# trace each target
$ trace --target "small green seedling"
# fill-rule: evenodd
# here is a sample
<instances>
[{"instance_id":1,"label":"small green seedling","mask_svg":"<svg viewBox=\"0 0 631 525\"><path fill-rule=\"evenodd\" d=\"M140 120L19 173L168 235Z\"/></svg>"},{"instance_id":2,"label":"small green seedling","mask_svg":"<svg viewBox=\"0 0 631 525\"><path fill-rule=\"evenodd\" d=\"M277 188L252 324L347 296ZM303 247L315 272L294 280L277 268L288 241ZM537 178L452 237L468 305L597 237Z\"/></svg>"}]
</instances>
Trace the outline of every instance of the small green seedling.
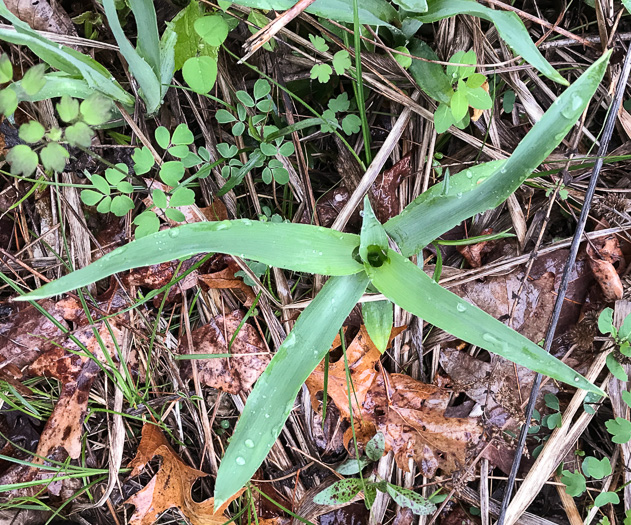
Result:
<instances>
[{"instance_id":1,"label":"small green seedling","mask_svg":"<svg viewBox=\"0 0 631 525\"><path fill-rule=\"evenodd\" d=\"M598 320L598 327L601 333L610 335L613 339L617 348L607 356L606 364L611 373L618 379L625 382L628 381L628 376L620 361L631 359L631 315L627 316L624 320L620 328L617 330L613 323L613 310L610 308L606 308L601 313Z\"/></svg>"}]
</instances>

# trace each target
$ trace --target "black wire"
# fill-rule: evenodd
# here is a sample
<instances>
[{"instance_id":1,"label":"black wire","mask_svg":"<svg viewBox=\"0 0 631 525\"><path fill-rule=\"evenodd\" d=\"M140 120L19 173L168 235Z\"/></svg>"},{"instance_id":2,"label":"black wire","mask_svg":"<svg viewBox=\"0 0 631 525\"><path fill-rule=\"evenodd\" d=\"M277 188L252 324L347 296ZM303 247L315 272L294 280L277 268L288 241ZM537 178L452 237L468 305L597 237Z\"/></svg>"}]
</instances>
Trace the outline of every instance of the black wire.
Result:
<instances>
[{"instance_id":1,"label":"black wire","mask_svg":"<svg viewBox=\"0 0 631 525\"><path fill-rule=\"evenodd\" d=\"M544 350L549 353L551 348L570 279L570 275L573 268L584 231L598 179L609 144L612 136L622 97L624 93L631 68L631 51L627 50L622 71L617 82L616 91L607 116L596 162L593 168L589 185L585 195L584 203L570 249L570 253L566 263L556 299L552 316L546 335ZM525 443L532 415L542 380L542 375L538 373L534 380L525 415L525 421L521 429L515 456L507 483L500 513L496 525L504 525L505 516L511 498Z\"/></svg>"}]
</instances>

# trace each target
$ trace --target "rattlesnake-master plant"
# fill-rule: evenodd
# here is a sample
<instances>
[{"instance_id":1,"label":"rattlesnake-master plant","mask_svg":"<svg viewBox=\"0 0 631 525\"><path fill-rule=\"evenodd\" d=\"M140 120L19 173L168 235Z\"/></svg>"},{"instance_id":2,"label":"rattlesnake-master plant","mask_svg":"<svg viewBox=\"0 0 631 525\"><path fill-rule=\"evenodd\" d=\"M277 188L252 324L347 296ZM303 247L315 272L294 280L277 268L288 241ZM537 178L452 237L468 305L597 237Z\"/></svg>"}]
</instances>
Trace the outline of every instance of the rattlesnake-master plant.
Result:
<instances>
[{"instance_id":1,"label":"rattlesnake-master plant","mask_svg":"<svg viewBox=\"0 0 631 525\"><path fill-rule=\"evenodd\" d=\"M189 224L140 239L114 251L85 268L74 272L17 299L34 300L60 294L128 269L188 257L199 252L220 252L247 258L290 270L332 276L301 316L250 394L220 467L215 488L215 503L218 507L242 487L256 471L282 430L301 385L325 355L344 321L370 283L391 301L413 314L461 339L560 381L604 396L601 390L538 346L481 310L441 287L407 258L459 223L475 214L500 205L559 144L584 110L603 77L610 57L608 52L587 70L551 107L521 142L509 159L482 164L452 176L448 193L441 185L432 187L413 202L399 215L383 225L379 224L366 200L361 236L309 225L238 220ZM391 330L387 324L376 321L369 326L371 335ZM401 253L388 248L388 236L396 243ZM370 319L389 319L388 315L369 315ZM379 308L388 309L393 306L385 301Z\"/></svg>"}]
</instances>

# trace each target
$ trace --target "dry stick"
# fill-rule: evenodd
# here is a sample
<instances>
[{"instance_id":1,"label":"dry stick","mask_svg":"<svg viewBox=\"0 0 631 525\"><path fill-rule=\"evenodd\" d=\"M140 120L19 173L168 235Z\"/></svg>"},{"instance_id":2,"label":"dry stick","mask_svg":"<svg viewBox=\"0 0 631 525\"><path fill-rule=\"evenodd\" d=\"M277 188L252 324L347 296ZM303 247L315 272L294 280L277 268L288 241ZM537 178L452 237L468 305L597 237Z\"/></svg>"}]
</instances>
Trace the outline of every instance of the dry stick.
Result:
<instances>
[{"instance_id":1,"label":"dry stick","mask_svg":"<svg viewBox=\"0 0 631 525\"><path fill-rule=\"evenodd\" d=\"M603 159L607 152L609 143L611 139L621 101L631 69L631 51L627 51L622 71L617 83L615 95L608 113L601 143L598 153L598 157L594 166L575 234L570 247L570 252L564 271L555 303L551 321L549 325L545 340L545 351L550 352L554 336L569 283L570 275L574 265L581 240L584 231L599 175L603 165ZM504 525L506 514L514 486L516 476L521 460L521 452L524 447L534 407L542 380L542 375L538 373L535 378L525 416L525 421L522 427L503 502L497 525Z\"/></svg>"},{"instance_id":2,"label":"dry stick","mask_svg":"<svg viewBox=\"0 0 631 525\"><path fill-rule=\"evenodd\" d=\"M400 138L408 123L411 116L412 109L406 106L402 112L382 146L365 173L357 187L340 213L332 225L332 229L341 231L344 227L355 210L371 187ZM415 91L410 98L416 102L420 96L419 91Z\"/></svg>"}]
</instances>

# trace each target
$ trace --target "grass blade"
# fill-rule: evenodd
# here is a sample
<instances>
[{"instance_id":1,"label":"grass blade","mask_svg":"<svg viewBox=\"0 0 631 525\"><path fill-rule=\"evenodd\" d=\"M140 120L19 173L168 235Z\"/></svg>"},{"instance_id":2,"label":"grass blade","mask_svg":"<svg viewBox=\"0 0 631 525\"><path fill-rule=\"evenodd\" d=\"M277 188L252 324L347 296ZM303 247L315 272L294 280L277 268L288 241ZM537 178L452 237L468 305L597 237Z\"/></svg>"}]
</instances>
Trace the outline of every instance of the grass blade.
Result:
<instances>
[{"instance_id":1,"label":"grass blade","mask_svg":"<svg viewBox=\"0 0 631 525\"><path fill-rule=\"evenodd\" d=\"M136 22L137 32L137 51L145 60L153 70L156 77L160 78L160 40L158 31L156 11L152 0L128 0Z\"/></svg>"},{"instance_id":2,"label":"grass blade","mask_svg":"<svg viewBox=\"0 0 631 525\"><path fill-rule=\"evenodd\" d=\"M88 266L65 276L15 300L29 300L40 299L63 293L92 283L116 273L131 269L188 257L198 253L219 252L259 261L269 265L296 271L328 275L348 275L360 272L364 268L352 258L353 251L359 246L359 236L342 233L315 226L301 224L261 222L244 219L230 221L193 223L163 231L138 239L109 253Z\"/></svg>"},{"instance_id":3,"label":"grass blade","mask_svg":"<svg viewBox=\"0 0 631 525\"><path fill-rule=\"evenodd\" d=\"M146 105L147 112L150 114L154 113L159 108L161 100L161 85L156 73L147 61L143 58L129 41L126 36L120 24L117 11L113 0L103 0L103 5L108 21L108 23L119 47L129 66L131 73L137 81L142 91L142 95ZM138 24L143 23L139 19Z\"/></svg>"},{"instance_id":4,"label":"grass blade","mask_svg":"<svg viewBox=\"0 0 631 525\"><path fill-rule=\"evenodd\" d=\"M428 2L429 6L428 12L416 17L424 23L429 23L458 15L466 14L486 20L494 24L500 36L516 54L521 56L525 60L550 79L564 85L568 85L567 81L560 75L542 55L533 42L525 26L517 14L513 12L490 9L473 0L437 0Z\"/></svg>"},{"instance_id":5,"label":"grass blade","mask_svg":"<svg viewBox=\"0 0 631 525\"><path fill-rule=\"evenodd\" d=\"M15 30L5 29L0 29L0 39L14 44L26 46L41 59L53 67L75 77L83 77L91 88L127 106L133 106L134 98L122 88L113 78L110 72L96 60L73 49L53 42L42 36L8 10L3 0L0 0L0 15L8 20Z\"/></svg>"},{"instance_id":6,"label":"grass blade","mask_svg":"<svg viewBox=\"0 0 631 525\"><path fill-rule=\"evenodd\" d=\"M416 199L399 215L388 221L384 226L389 235L396 241L404 256L415 254L432 241L464 220L476 214L496 207L509 197L522 183L548 156L560 143L578 119L593 96L605 72L611 52L607 52L598 60L557 99L519 144L509 159L479 165L450 177L450 190L445 194L443 184L436 184Z\"/></svg>"},{"instance_id":7,"label":"grass blade","mask_svg":"<svg viewBox=\"0 0 631 525\"><path fill-rule=\"evenodd\" d=\"M219 468L215 485L215 506L219 507L248 482L263 461L279 435L293 407L295 399L303 383L325 356L342 324L364 292L369 281L364 272L355 275L331 278L299 317L293 329L257 382L249 397Z\"/></svg>"},{"instance_id":8,"label":"grass blade","mask_svg":"<svg viewBox=\"0 0 631 525\"><path fill-rule=\"evenodd\" d=\"M366 268L373 284L381 293L407 311L465 341L478 346L518 364L578 388L604 395L602 391L561 361L547 353L545 350L475 306L467 302L439 285L417 266L394 251L390 250L389 261L379 268Z\"/></svg>"}]
</instances>

